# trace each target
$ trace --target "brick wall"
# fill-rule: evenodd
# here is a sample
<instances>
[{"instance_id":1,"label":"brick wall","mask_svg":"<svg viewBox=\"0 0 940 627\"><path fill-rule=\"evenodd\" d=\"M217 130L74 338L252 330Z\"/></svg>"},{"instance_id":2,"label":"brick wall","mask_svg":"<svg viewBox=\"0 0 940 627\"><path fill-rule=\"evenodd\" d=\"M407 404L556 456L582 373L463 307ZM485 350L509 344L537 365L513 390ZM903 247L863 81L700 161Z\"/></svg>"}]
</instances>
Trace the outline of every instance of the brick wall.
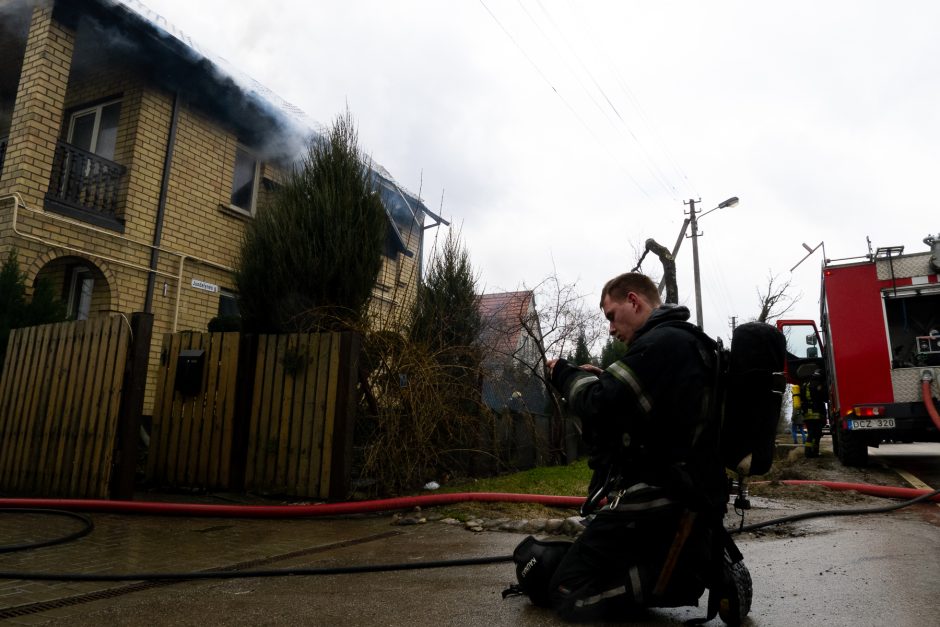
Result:
<instances>
[{"instance_id":1,"label":"brick wall","mask_svg":"<svg viewBox=\"0 0 940 627\"><path fill-rule=\"evenodd\" d=\"M38 8L33 11L32 20L22 62L15 107L10 123L9 140L0 187L0 196L16 190L29 202L39 206L48 188L58 132L61 122L75 34L53 21L51 10Z\"/></svg>"},{"instance_id":2,"label":"brick wall","mask_svg":"<svg viewBox=\"0 0 940 627\"><path fill-rule=\"evenodd\" d=\"M52 21L48 11L38 10L33 14L12 121L6 164L0 177L0 197L16 191L28 206L15 209L17 234L13 232L14 202L0 199L0 255L16 246L29 285L40 275L64 283L68 268L79 263L93 267L97 273L91 313L142 311L145 304L155 225L174 104L174 94L146 83L136 69L117 60L99 68L69 75L72 54L98 42L75 41L74 35ZM193 287L193 279L233 291L232 272L248 216L228 209L238 137L181 98L152 298L154 330L144 413L152 411L162 334L176 330L206 330L208 322L218 314L219 293ZM118 197L124 232L98 227L43 210L56 141L67 136L68 114L85 105L120 98L121 106L114 160L127 168ZM374 312L382 312L380 327L402 323L415 295L421 227L416 224L402 232L415 256L386 259L375 292ZM275 181L279 173L268 163L263 175Z\"/></svg>"}]
</instances>

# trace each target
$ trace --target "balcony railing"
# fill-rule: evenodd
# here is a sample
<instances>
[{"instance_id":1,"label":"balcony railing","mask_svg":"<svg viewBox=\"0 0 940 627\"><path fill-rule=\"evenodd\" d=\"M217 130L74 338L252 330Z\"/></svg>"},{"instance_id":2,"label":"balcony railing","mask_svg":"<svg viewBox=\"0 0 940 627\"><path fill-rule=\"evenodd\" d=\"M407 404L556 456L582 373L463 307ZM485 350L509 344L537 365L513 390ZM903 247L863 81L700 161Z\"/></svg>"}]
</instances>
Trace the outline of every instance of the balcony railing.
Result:
<instances>
[{"instance_id":1,"label":"balcony railing","mask_svg":"<svg viewBox=\"0 0 940 627\"><path fill-rule=\"evenodd\" d=\"M118 189L126 168L118 164L64 142L60 141L55 154L47 199L54 205L80 211L76 216L93 222L114 223L119 224L123 221L118 218Z\"/></svg>"}]
</instances>

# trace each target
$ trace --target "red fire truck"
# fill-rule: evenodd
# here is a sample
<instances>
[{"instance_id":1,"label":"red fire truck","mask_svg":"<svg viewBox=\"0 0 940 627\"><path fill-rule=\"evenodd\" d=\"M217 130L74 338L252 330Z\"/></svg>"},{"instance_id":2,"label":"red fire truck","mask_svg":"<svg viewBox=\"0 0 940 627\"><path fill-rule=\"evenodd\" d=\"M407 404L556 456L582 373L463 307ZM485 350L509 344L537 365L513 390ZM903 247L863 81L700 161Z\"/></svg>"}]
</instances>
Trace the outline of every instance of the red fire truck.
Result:
<instances>
[{"instance_id":1,"label":"red fire truck","mask_svg":"<svg viewBox=\"0 0 940 627\"><path fill-rule=\"evenodd\" d=\"M819 438L824 417L829 417L835 453L844 465L866 465L869 447L885 442L940 441L940 417L937 413L940 394L940 236L924 239L932 251L904 255L902 246L878 248L864 257L823 261L820 304L820 328L811 320L781 320L776 323L787 339L787 376L791 383L797 384L811 396L813 388L819 391L813 398L801 398L802 409L815 419L806 422L810 438Z\"/></svg>"}]
</instances>

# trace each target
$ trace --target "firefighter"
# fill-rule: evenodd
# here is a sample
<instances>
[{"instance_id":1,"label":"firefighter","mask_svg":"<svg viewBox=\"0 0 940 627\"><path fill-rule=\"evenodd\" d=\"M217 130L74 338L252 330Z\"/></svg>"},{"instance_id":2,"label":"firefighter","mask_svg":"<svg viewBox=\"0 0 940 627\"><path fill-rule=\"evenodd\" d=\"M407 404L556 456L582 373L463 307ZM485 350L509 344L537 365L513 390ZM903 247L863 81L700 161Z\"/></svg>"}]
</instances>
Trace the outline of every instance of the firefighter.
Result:
<instances>
[{"instance_id":1,"label":"firefighter","mask_svg":"<svg viewBox=\"0 0 940 627\"><path fill-rule=\"evenodd\" d=\"M719 528L727 500L726 476L718 452L718 423L709 403L714 372L715 343L688 321L688 308L661 304L657 288L645 274L627 273L610 280L602 290L601 307L610 325L610 334L628 345L627 355L603 371L595 367L576 367L561 359L548 362L552 382L581 420L585 439L593 452L590 465L595 469L594 496L607 496L607 504L596 512L564 557L550 582L552 605L567 620L621 619L631 610L653 601L663 590L663 561L681 528L690 533L679 568L668 577L669 590L679 605L695 604L705 588L696 568L714 558L710 533Z\"/></svg>"},{"instance_id":2,"label":"firefighter","mask_svg":"<svg viewBox=\"0 0 940 627\"><path fill-rule=\"evenodd\" d=\"M826 388L825 379L821 369L813 364L805 364L797 370L797 376L800 380L800 404L807 434L804 443L806 457L818 457L820 452L820 443L826 415Z\"/></svg>"},{"instance_id":3,"label":"firefighter","mask_svg":"<svg viewBox=\"0 0 940 627\"><path fill-rule=\"evenodd\" d=\"M794 384L790 386L792 399L791 433L794 444L801 443L805 445L807 439L804 424L804 419L801 402L800 389L799 385Z\"/></svg>"}]
</instances>

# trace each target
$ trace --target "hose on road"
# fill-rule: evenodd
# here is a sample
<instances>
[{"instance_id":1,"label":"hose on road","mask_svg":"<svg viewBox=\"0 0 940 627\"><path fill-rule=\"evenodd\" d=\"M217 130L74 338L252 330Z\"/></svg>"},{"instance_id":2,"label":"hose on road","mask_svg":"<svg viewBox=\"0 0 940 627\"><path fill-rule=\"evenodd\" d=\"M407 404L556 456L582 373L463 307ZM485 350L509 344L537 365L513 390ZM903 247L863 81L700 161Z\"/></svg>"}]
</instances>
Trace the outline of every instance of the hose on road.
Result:
<instances>
[{"instance_id":1,"label":"hose on road","mask_svg":"<svg viewBox=\"0 0 940 627\"><path fill-rule=\"evenodd\" d=\"M9 511L14 508L21 513L28 503L30 510L57 511L43 508L65 507L102 512L193 516L268 517L285 518L347 515L471 501L482 502L524 502L548 504L554 506L578 508L583 501L582 497L571 497L493 493L456 493L409 497L354 503L284 506L241 506L142 502L35 499L0 499L0 511ZM499 563L513 561L513 555L496 556L450 560L321 568L299 568L237 571L229 570L176 573L141 573L119 574L0 572L0 579L55 581L113 582L118 581L177 581L203 579L329 575L426 569ZM748 525L729 531L736 533L816 517L857 515L889 512L929 500L940 500L940 490L918 490L836 482L791 480L783 483L800 485L817 484L836 489L852 489L879 496L897 497L917 493L916 497L887 507L815 511ZM64 538L45 542L41 547L76 539L75 533ZM89 527L78 534L85 535L91 531Z\"/></svg>"}]
</instances>

